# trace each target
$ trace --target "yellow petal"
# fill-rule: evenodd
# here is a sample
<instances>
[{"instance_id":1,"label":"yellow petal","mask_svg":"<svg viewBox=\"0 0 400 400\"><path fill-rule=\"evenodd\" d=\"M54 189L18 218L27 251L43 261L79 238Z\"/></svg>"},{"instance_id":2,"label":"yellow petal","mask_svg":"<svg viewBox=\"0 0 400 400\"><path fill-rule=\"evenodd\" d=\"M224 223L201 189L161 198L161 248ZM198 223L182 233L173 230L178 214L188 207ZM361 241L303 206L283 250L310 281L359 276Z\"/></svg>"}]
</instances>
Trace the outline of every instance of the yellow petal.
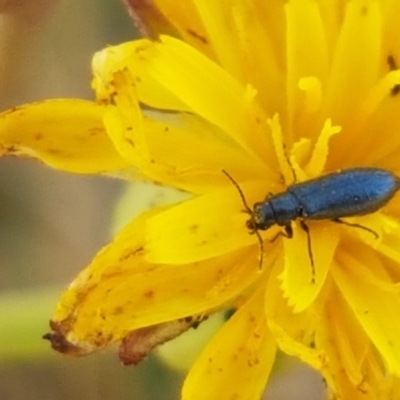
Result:
<instances>
[{"instance_id":1,"label":"yellow petal","mask_svg":"<svg viewBox=\"0 0 400 400\"><path fill-rule=\"evenodd\" d=\"M92 102L75 99L68 100L50 100L18 107L0 114L0 155L13 155L34 157L55 168L70 172L81 173L100 173L113 172L127 168L129 164L123 159L115 149L106 132L102 121L104 109Z\"/></svg>"},{"instance_id":2,"label":"yellow petal","mask_svg":"<svg viewBox=\"0 0 400 400\"><path fill-rule=\"evenodd\" d=\"M390 263L390 261L381 257L379 253L366 242L364 243L360 242L359 238L349 238L341 244L341 251L337 253L337 258L343 266L344 265L351 266L351 269L357 269L358 273L363 276L364 280L386 292L399 293L400 291L400 271L398 271L398 262ZM381 249L382 243L377 246ZM353 227L348 227L350 229L354 229ZM390 248L393 246L384 246ZM357 257L353 256L357 253ZM393 270L389 270L391 266ZM368 234L366 231L364 234Z\"/></svg>"},{"instance_id":3,"label":"yellow petal","mask_svg":"<svg viewBox=\"0 0 400 400\"><path fill-rule=\"evenodd\" d=\"M326 101L323 107L322 118L331 118L336 125L343 125L347 134L338 136L333 150L341 154L347 146L348 141L356 132L345 122L354 112L354 105L360 104L377 80L380 64L382 26L381 16L380 1L359 0L346 3L345 17L336 46L332 68L326 90Z\"/></svg>"},{"instance_id":4,"label":"yellow petal","mask_svg":"<svg viewBox=\"0 0 400 400\"><path fill-rule=\"evenodd\" d=\"M341 127L336 126L332 126L331 120L329 118L325 123L314 146L311 158L307 165L305 169L308 173L310 177L320 176L323 172L325 168L327 159L329 154L329 146L331 137L341 132Z\"/></svg>"},{"instance_id":5,"label":"yellow petal","mask_svg":"<svg viewBox=\"0 0 400 400\"><path fill-rule=\"evenodd\" d=\"M308 250L307 234L297 224L293 234L294 238L292 240L283 238L285 251L285 266L281 277L282 281L282 289L289 305L293 306L294 312L299 312L304 310L315 300L321 289L332 264L332 260L339 238L339 227L332 222L325 222L307 223L309 229L311 250L311 255ZM312 262L315 264L313 269Z\"/></svg>"},{"instance_id":6,"label":"yellow petal","mask_svg":"<svg viewBox=\"0 0 400 400\"><path fill-rule=\"evenodd\" d=\"M366 120L365 124L359 135L350 143L348 148L355 149L349 153L349 162L354 164L363 162L368 154L369 164L382 166L399 174L400 170L398 161L399 147L398 133L400 128L400 122L398 116L400 96L391 96L388 89L386 95L379 103L376 110ZM377 139L381 132L384 132L384 137Z\"/></svg>"},{"instance_id":7,"label":"yellow petal","mask_svg":"<svg viewBox=\"0 0 400 400\"><path fill-rule=\"evenodd\" d=\"M157 174L162 182L170 182L171 185L180 187L193 193L203 193L220 187L229 183L222 170L228 171L233 178L240 182L252 179L261 173L244 150L231 141L227 141L225 137L214 127L192 116L188 115L177 118L175 122L173 118L165 122L149 117L144 120L144 130L152 158L153 169L158 168ZM259 178L267 179L266 174Z\"/></svg>"},{"instance_id":8,"label":"yellow petal","mask_svg":"<svg viewBox=\"0 0 400 400\"><path fill-rule=\"evenodd\" d=\"M148 44L148 40L144 41L127 42L119 45L106 48L94 55L92 62L93 78L92 85L95 91L98 100L109 102L112 98L115 90L113 85L114 73L126 70L130 71L134 80L141 102L159 110L171 110L188 111L188 107L181 102L173 92L161 85L154 78L141 63L133 63L132 60L138 48L143 47L143 42Z\"/></svg>"},{"instance_id":9,"label":"yellow petal","mask_svg":"<svg viewBox=\"0 0 400 400\"><path fill-rule=\"evenodd\" d=\"M382 372L379 358L367 335L344 300L339 290L332 285L329 297L326 301L320 323L317 327L316 338L316 346L327 349L329 356L324 373L329 382L330 389L337 398L366 399L380 399L382 395L382 385L387 379Z\"/></svg>"},{"instance_id":10,"label":"yellow petal","mask_svg":"<svg viewBox=\"0 0 400 400\"><path fill-rule=\"evenodd\" d=\"M239 181L245 180L255 176L259 172L252 160L244 150L213 126L193 115L164 115L160 113L148 112L146 116L142 115L137 94L133 86L128 84L131 77L127 71L114 73L114 85L115 91L113 95L116 106L108 106L105 116L104 121L111 138L119 152L131 163L153 180L177 187L193 193L205 192L229 182L221 169L226 170Z\"/></svg>"},{"instance_id":11,"label":"yellow petal","mask_svg":"<svg viewBox=\"0 0 400 400\"><path fill-rule=\"evenodd\" d=\"M380 225L384 227L387 234L380 236L384 238L375 246L374 246L376 251L387 257L387 261L392 260L398 265L400 262L400 251L397 244L399 243L400 237L400 224L397 219L391 218L386 216L379 219ZM398 280L400 280L400 274L397 267L394 272L394 276ZM394 209L398 207L397 205L394 205Z\"/></svg>"},{"instance_id":12,"label":"yellow petal","mask_svg":"<svg viewBox=\"0 0 400 400\"><path fill-rule=\"evenodd\" d=\"M238 5L233 2L219 2L207 1L194 1L198 13L210 38L218 63L233 76L241 80L243 71L242 69L243 55L238 48L238 37L239 35L237 23L239 18L233 14L238 14Z\"/></svg>"},{"instance_id":13,"label":"yellow petal","mask_svg":"<svg viewBox=\"0 0 400 400\"><path fill-rule=\"evenodd\" d=\"M397 377L389 376L391 377L384 377L386 378L384 382L381 386L381 390L379 396L377 399L399 400L400 398L400 379Z\"/></svg>"},{"instance_id":14,"label":"yellow petal","mask_svg":"<svg viewBox=\"0 0 400 400\"><path fill-rule=\"evenodd\" d=\"M257 253L244 249L206 262L189 265L152 265L145 262L146 246L142 233L147 219L161 211L154 210L144 214L130 224L106 247L96 256L91 265L78 276L63 295L52 320L52 326L58 336L67 341L74 349L74 354L83 354L100 349L124 337L130 332L136 329L178 319L195 314L204 313L219 307L237 296L259 276L257 265ZM69 352L68 345L59 351Z\"/></svg>"},{"instance_id":15,"label":"yellow petal","mask_svg":"<svg viewBox=\"0 0 400 400\"><path fill-rule=\"evenodd\" d=\"M249 400L259 399L263 392L275 358L276 348L275 341L267 327L264 310L264 290L262 286L225 324L202 353L191 370L185 382L182 393L182 400L200 400L209 399L230 400L234 399Z\"/></svg>"},{"instance_id":16,"label":"yellow petal","mask_svg":"<svg viewBox=\"0 0 400 400\"><path fill-rule=\"evenodd\" d=\"M299 88L300 79L304 77L312 77L316 78L325 84L328 72L328 56L324 28L317 2L312 2L305 0L293 0L285 5L287 24L287 76L288 104L289 110L292 120L293 128L289 130L302 135L304 131L308 131L308 135L312 137L315 132L310 132L310 123L315 123L315 116L313 112L314 121L305 121L304 94Z\"/></svg>"},{"instance_id":17,"label":"yellow petal","mask_svg":"<svg viewBox=\"0 0 400 400\"><path fill-rule=\"evenodd\" d=\"M267 5L262 2L244 1L237 0L228 2L221 2L200 0L194 2L209 44L213 50L213 59L239 81L249 83L257 89L257 96L264 108L272 113L278 110L284 109L285 94L282 88L284 84L278 63L282 62L282 53L276 48L278 43L272 43L272 39L276 39L276 35L271 35L272 26L278 26L283 30L283 16L282 9L270 3Z\"/></svg>"},{"instance_id":18,"label":"yellow petal","mask_svg":"<svg viewBox=\"0 0 400 400\"><path fill-rule=\"evenodd\" d=\"M382 46L384 52L387 52L394 56L395 61L400 59L400 48L398 44L400 37L400 33L397 16L399 15L400 11L400 3L394 0L384 2L383 13L383 24L384 28L383 37L383 42Z\"/></svg>"},{"instance_id":19,"label":"yellow petal","mask_svg":"<svg viewBox=\"0 0 400 400\"><path fill-rule=\"evenodd\" d=\"M398 316L398 311L400 308L400 299L397 293L383 291L363 276L357 268L351 268L347 265L345 266L339 265L331 270L333 275L344 297L353 311L356 317L380 353L384 360L390 374L400 375L400 339L398 333L400 330L400 322Z\"/></svg>"},{"instance_id":20,"label":"yellow petal","mask_svg":"<svg viewBox=\"0 0 400 400\"><path fill-rule=\"evenodd\" d=\"M146 229L146 236L148 253L147 258L150 262L179 264L197 261L224 254L230 251L257 244L257 237L249 234L245 221L250 217L242 212L243 205L235 187L231 187L215 190L210 193L185 202L155 216L149 220ZM249 184L242 184L243 193L249 194L252 199L252 193L260 193L259 182ZM268 231L267 235L272 235L272 231Z\"/></svg>"},{"instance_id":21,"label":"yellow petal","mask_svg":"<svg viewBox=\"0 0 400 400\"><path fill-rule=\"evenodd\" d=\"M290 355L297 357L309 365L317 370L323 370L326 356L325 350L320 348L315 348L315 328L318 324L319 318L316 310L310 308L302 312L294 313L292 307L289 306L286 299L282 296L282 292L277 284L278 274L281 270L283 262L282 256L277 262L272 271L266 291L266 310L268 325L274 336L280 349Z\"/></svg>"},{"instance_id":22,"label":"yellow petal","mask_svg":"<svg viewBox=\"0 0 400 400\"><path fill-rule=\"evenodd\" d=\"M203 54L207 54L213 60L215 56L210 39L197 12L194 2L190 1L180 2L178 3L173 0L155 0L157 6L161 11L175 27L184 41L194 47L200 50ZM163 34L167 33L164 29Z\"/></svg>"},{"instance_id":23,"label":"yellow petal","mask_svg":"<svg viewBox=\"0 0 400 400\"><path fill-rule=\"evenodd\" d=\"M265 132L265 126L266 116L258 104L256 98L256 91L252 88L241 84L220 67L186 44L171 37L161 36L161 42L139 41L135 42L136 50L130 59L130 71L135 75L142 85L146 85L148 75L152 84L153 80L158 82L159 86L171 91L185 105L187 109L220 128L226 135L235 141L254 158L253 162L258 164L261 170L265 168L265 164L275 160L269 137ZM140 71L146 71L145 75L141 76Z\"/></svg>"}]
</instances>

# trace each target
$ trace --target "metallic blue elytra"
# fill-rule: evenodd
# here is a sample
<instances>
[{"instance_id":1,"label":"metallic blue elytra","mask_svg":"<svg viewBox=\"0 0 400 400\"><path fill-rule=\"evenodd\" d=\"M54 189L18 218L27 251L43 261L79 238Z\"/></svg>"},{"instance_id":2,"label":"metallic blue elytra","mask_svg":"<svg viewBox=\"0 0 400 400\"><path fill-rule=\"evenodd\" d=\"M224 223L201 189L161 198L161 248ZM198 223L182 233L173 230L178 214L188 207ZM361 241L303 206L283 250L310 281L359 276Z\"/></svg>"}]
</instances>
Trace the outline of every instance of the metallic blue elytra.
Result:
<instances>
[{"instance_id":1,"label":"metallic blue elytra","mask_svg":"<svg viewBox=\"0 0 400 400\"><path fill-rule=\"evenodd\" d=\"M376 168L353 168L332 173L307 181L289 186L285 192L268 196L265 201L255 203L252 210L248 210L251 217L247 222L247 226L251 231L265 230L274 225L284 226L288 237L292 236L290 223L298 218L303 221L302 228L308 231L303 220L316 220L329 219L339 223L341 218L362 215L372 213L378 210L386 204L400 188L400 179L387 170ZM356 224L348 224L356 226L363 227Z\"/></svg>"}]
</instances>

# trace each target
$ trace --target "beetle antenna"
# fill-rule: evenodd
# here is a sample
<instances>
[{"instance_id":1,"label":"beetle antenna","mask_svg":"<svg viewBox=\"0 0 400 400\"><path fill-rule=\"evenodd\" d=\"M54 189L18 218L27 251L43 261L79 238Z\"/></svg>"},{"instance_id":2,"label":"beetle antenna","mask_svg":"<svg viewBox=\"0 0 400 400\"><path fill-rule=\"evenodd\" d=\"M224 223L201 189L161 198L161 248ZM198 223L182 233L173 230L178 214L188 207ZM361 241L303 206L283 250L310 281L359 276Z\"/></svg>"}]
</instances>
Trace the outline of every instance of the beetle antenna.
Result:
<instances>
[{"instance_id":1,"label":"beetle antenna","mask_svg":"<svg viewBox=\"0 0 400 400\"><path fill-rule=\"evenodd\" d=\"M297 181L297 177L296 172L290 160L290 158L286 151L286 146L284 143L283 148L283 153L287 163L289 166L291 170L293 177L293 183L291 184L295 184Z\"/></svg>"},{"instance_id":2,"label":"beetle antenna","mask_svg":"<svg viewBox=\"0 0 400 400\"><path fill-rule=\"evenodd\" d=\"M226 170L222 169L222 171L236 188L239 194L243 204L247 213L251 215L252 214L252 210L251 209L248 205L245 197L243 192L238 183L234 179Z\"/></svg>"},{"instance_id":3,"label":"beetle antenna","mask_svg":"<svg viewBox=\"0 0 400 400\"><path fill-rule=\"evenodd\" d=\"M249 206L242 190L237 182L226 170L222 169L222 171L226 177L230 180L237 190L239 194L245 209L245 212L249 214L250 216L254 215L252 210ZM257 237L259 244L260 253L259 262L259 269L261 270L263 265L264 253L264 243L258 229L254 229L249 233L254 233Z\"/></svg>"},{"instance_id":4,"label":"beetle antenna","mask_svg":"<svg viewBox=\"0 0 400 400\"><path fill-rule=\"evenodd\" d=\"M260 253L259 258L259 270L262 270L263 266L264 254L264 243L261 236L259 232L259 230L255 230L254 232L257 237L259 244Z\"/></svg>"}]
</instances>

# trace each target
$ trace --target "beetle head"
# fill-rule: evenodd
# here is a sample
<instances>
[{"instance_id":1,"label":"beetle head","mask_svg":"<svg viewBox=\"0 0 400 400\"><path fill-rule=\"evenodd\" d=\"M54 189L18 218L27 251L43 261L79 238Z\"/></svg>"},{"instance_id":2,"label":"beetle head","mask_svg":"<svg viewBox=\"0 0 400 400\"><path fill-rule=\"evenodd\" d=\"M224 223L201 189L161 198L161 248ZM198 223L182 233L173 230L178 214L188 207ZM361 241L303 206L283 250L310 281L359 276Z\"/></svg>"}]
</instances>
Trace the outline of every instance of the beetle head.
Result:
<instances>
[{"instance_id":1,"label":"beetle head","mask_svg":"<svg viewBox=\"0 0 400 400\"><path fill-rule=\"evenodd\" d=\"M268 201L263 202L258 202L254 204L253 209L250 213L250 217L248 221L247 219L246 225L252 234L253 233L258 230L266 230L275 224L276 224L276 218L272 208Z\"/></svg>"}]
</instances>

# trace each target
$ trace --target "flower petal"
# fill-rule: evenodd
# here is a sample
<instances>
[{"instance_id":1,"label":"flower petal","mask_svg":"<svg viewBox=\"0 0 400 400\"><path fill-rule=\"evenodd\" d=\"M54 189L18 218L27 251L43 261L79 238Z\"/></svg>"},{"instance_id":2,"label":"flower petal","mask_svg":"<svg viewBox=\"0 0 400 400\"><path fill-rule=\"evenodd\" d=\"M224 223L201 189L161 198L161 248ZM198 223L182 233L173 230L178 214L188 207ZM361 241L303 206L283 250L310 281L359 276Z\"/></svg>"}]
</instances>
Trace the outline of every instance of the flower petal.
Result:
<instances>
[{"instance_id":1,"label":"flower petal","mask_svg":"<svg viewBox=\"0 0 400 400\"><path fill-rule=\"evenodd\" d=\"M92 62L93 78L92 85L96 93L97 99L102 102L109 102L113 95L114 91L114 76L116 72L120 72L126 70L130 70L135 83L141 102L159 110L171 110L188 111L188 107L181 102L174 93L162 85L139 63L132 64L132 59L139 46L137 41L133 42L127 42L119 45L106 48L96 53L93 58ZM139 42L143 47L142 41ZM148 43L148 41L143 42Z\"/></svg>"},{"instance_id":2,"label":"flower petal","mask_svg":"<svg viewBox=\"0 0 400 400\"><path fill-rule=\"evenodd\" d=\"M147 257L148 261L158 263L177 264L194 262L221 255L234 250L257 244L257 238L249 234L245 221L249 218L245 213L241 212L243 205L234 187L228 187L223 189L215 190L210 193L185 202L172 208L149 219L146 229L147 248L148 252ZM259 182L249 184L243 184L241 187L244 193L250 194L249 198L254 198L252 194L260 192ZM272 236L275 230L269 230L265 235Z\"/></svg>"},{"instance_id":3,"label":"flower petal","mask_svg":"<svg viewBox=\"0 0 400 400\"><path fill-rule=\"evenodd\" d=\"M161 36L161 42L153 42L145 40L135 42L136 49L127 62L130 71L142 85L146 85L149 76L151 85L155 80L159 86L171 91L185 105L187 109L220 128L227 135L241 146L254 158L253 162L258 164L260 169L264 170L267 162L272 169L272 163L275 159L270 139L265 130L266 115L258 104L256 98L256 91L251 87L242 85L225 71L200 53L183 42L167 36ZM149 104L153 107L163 109L162 105ZM145 71L145 75L141 76L141 71ZM249 130L252 134L248 134Z\"/></svg>"},{"instance_id":4,"label":"flower petal","mask_svg":"<svg viewBox=\"0 0 400 400\"><path fill-rule=\"evenodd\" d=\"M196 7L193 1L177 2L173 0L155 0L158 7L178 31L185 42L198 49L204 54L208 54L209 58L214 59L215 57L210 38L205 30L202 22L199 17ZM166 34L165 30L161 33Z\"/></svg>"},{"instance_id":5,"label":"flower petal","mask_svg":"<svg viewBox=\"0 0 400 400\"><path fill-rule=\"evenodd\" d=\"M182 393L182 400L197 400L210 399L229 400L233 399L250 400L258 399L262 394L275 358L276 348L275 341L267 326L264 311L264 289L262 285L253 295L225 324L204 350L192 368L185 382Z\"/></svg>"},{"instance_id":6,"label":"flower petal","mask_svg":"<svg viewBox=\"0 0 400 400\"><path fill-rule=\"evenodd\" d=\"M368 399L392 398L382 396L383 385L387 379L382 370L379 356L371 344L370 339L359 323L338 289L331 284L331 290L324 307L320 325L317 330L315 341L317 346L326 349L329 356L326 360L324 375L328 381L331 390L337 398Z\"/></svg>"},{"instance_id":7,"label":"flower petal","mask_svg":"<svg viewBox=\"0 0 400 400\"><path fill-rule=\"evenodd\" d=\"M283 296L282 292L277 284L278 274L282 269L283 257L280 257L274 267L269 280L265 294L266 303L266 310L268 325L274 336L280 349L288 354L299 358L306 363L317 370L322 370L324 365L326 354L324 348L315 348L315 328L319 322L319 316L313 306L302 312L294 313L292 307L289 306L287 301Z\"/></svg>"},{"instance_id":8,"label":"flower petal","mask_svg":"<svg viewBox=\"0 0 400 400\"><path fill-rule=\"evenodd\" d=\"M308 251L308 241L306 232L302 229L294 225L294 238L291 240L284 240L285 256L285 266L281 277L282 281L282 289L289 305L293 306L294 312L300 312L307 308L315 299L319 293L325 281L331 266L333 257L339 240L339 227L332 223L317 223L313 224L309 224L309 237L311 248L311 255ZM313 276L313 267L315 271L315 276Z\"/></svg>"},{"instance_id":9,"label":"flower petal","mask_svg":"<svg viewBox=\"0 0 400 400\"><path fill-rule=\"evenodd\" d=\"M102 348L124 337L136 329L154 325L201 313L207 313L229 302L249 286L260 275L257 266L256 253L248 249L233 252L223 257L211 259L206 262L190 265L152 265L145 262L146 246L142 233L148 218L161 211L154 210L144 214L123 229L113 242L101 251L86 270L82 271L62 297L52 321L53 334L63 346L60 351L82 355Z\"/></svg>"},{"instance_id":10,"label":"flower petal","mask_svg":"<svg viewBox=\"0 0 400 400\"><path fill-rule=\"evenodd\" d=\"M114 73L114 91L113 96L116 106L107 106L104 122L117 149L126 159L153 180L183 189L192 193L206 192L229 182L222 172L222 168L227 171L240 181L254 177L258 171L251 158L236 143L229 139L213 126L193 115L164 115L160 113L150 112L143 116L134 86L127 84L131 78L128 71Z\"/></svg>"},{"instance_id":11,"label":"flower petal","mask_svg":"<svg viewBox=\"0 0 400 400\"><path fill-rule=\"evenodd\" d=\"M0 114L0 155L13 155L34 157L57 169L78 173L98 173L115 172L126 168L130 165L123 159L115 149L106 132L102 121L104 109L92 102L75 99L67 100L51 100L25 105Z\"/></svg>"},{"instance_id":12,"label":"flower petal","mask_svg":"<svg viewBox=\"0 0 400 400\"><path fill-rule=\"evenodd\" d=\"M284 109L285 94L282 88L284 84L279 66L282 61L283 52L274 41L278 36L271 34L272 26L283 30L284 22L282 9L270 3L267 5L262 2L243 1L237 0L228 2L206 1L202 0L194 2L205 31L208 42L214 52L213 59L240 82L247 82L257 89L257 97L263 105L264 109L273 112Z\"/></svg>"},{"instance_id":13,"label":"flower petal","mask_svg":"<svg viewBox=\"0 0 400 400\"><path fill-rule=\"evenodd\" d=\"M366 118L359 136L355 137L353 141L349 143L348 148L355 149L349 153L349 163L360 163L364 161L367 154L368 156L369 164L382 166L399 174L400 170L398 162L399 146L398 134L400 127L400 122L398 116L399 104L400 98L397 96L391 96L389 88L386 92L386 96L382 98L373 113ZM381 132L385 132L384 137L377 138ZM396 71L398 78L400 84L400 71Z\"/></svg>"},{"instance_id":14,"label":"flower petal","mask_svg":"<svg viewBox=\"0 0 400 400\"><path fill-rule=\"evenodd\" d=\"M315 110L311 110L311 115L305 112L305 97L303 92L299 90L300 79L306 77L311 77L315 78L319 81L325 83L328 75L328 59L327 46L323 24L317 2L312 2L305 0L291 0L285 6L287 25L287 95L289 111L293 128L289 130L295 134L302 134L306 130L312 138L316 132L311 131L310 126L315 124Z\"/></svg>"},{"instance_id":15,"label":"flower petal","mask_svg":"<svg viewBox=\"0 0 400 400\"><path fill-rule=\"evenodd\" d=\"M191 328L196 328L208 316L200 315L201 316L190 317L186 317L178 320L137 329L125 336L121 343L119 351L119 357L124 365L136 365L149 355L154 348L171 340L176 338Z\"/></svg>"},{"instance_id":16,"label":"flower petal","mask_svg":"<svg viewBox=\"0 0 400 400\"><path fill-rule=\"evenodd\" d=\"M345 16L338 40L329 80L326 87L325 103L322 107L322 119L331 118L334 124L343 126L343 133L334 138L332 151L340 158L352 137L359 134L350 123L346 123L354 112L354 105L361 104L363 100L368 94L370 89L377 81L381 63L380 54L381 50L382 30L380 3L376 1L352 1L346 3Z\"/></svg>"},{"instance_id":17,"label":"flower petal","mask_svg":"<svg viewBox=\"0 0 400 400\"><path fill-rule=\"evenodd\" d=\"M400 224L397 219L386 217L381 217L379 222L381 226L387 227L387 234L384 236L382 241L375 246L375 250L385 256L390 260L393 260L396 264L400 263L400 251L398 245L400 238ZM400 273L396 267L397 271L394 275L400 281Z\"/></svg>"},{"instance_id":18,"label":"flower petal","mask_svg":"<svg viewBox=\"0 0 400 400\"><path fill-rule=\"evenodd\" d=\"M400 330L400 322L398 316L398 311L400 308L400 299L397 293L382 291L382 288L371 283L369 279L364 277L357 268L350 268L340 265L332 269L332 273L344 297L353 311L356 317L384 359L390 374L400 375L400 339L398 333Z\"/></svg>"}]
</instances>

